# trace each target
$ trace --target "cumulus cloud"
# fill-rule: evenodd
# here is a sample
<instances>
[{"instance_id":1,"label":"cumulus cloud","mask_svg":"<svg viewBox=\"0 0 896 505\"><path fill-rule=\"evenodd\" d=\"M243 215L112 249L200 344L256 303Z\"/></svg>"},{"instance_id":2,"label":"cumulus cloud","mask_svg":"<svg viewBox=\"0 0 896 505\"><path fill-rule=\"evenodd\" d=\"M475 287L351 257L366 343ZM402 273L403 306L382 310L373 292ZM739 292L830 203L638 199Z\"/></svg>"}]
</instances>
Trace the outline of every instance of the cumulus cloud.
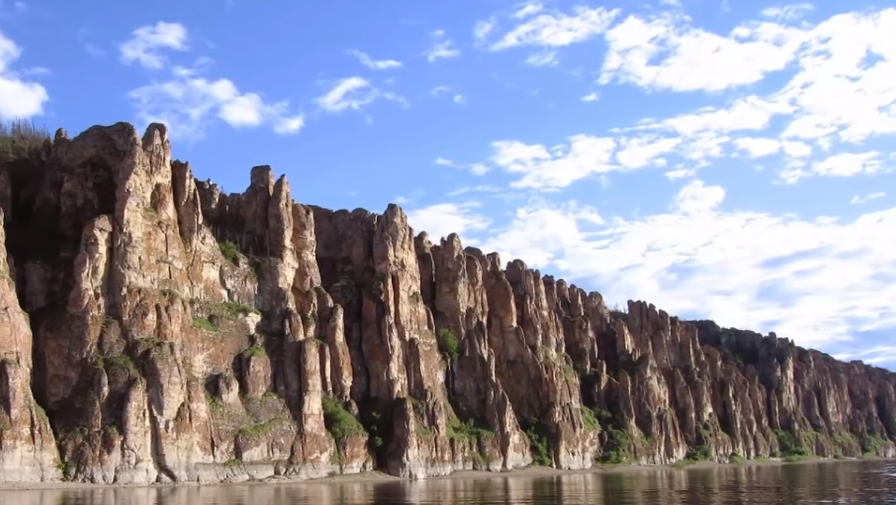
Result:
<instances>
[{"instance_id":1,"label":"cumulus cloud","mask_svg":"<svg viewBox=\"0 0 896 505\"><path fill-rule=\"evenodd\" d=\"M445 59L460 57L460 50L456 48L454 43L446 34L445 30L437 30L431 33L432 45L422 53L430 63L440 59Z\"/></svg>"},{"instance_id":2,"label":"cumulus cloud","mask_svg":"<svg viewBox=\"0 0 896 505\"><path fill-rule=\"evenodd\" d=\"M467 202L465 203L442 203L414 209L407 212L409 223L416 232L426 231L430 236L432 240L436 241L453 233L463 234L468 232L484 230L491 224L491 220L478 214L479 202Z\"/></svg>"},{"instance_id":3,"label":"cumulus cloud","mask_svg":"<svg viewBox=\"0 0 896 505\"><path fill-rule=\"evenodd\" d=\"M132 33L130 38L119 46L121 60L126 63L137 63L147 68L157 70L162 69L167 63L166 58L160 51L165 50L187 51L187 41L188 37L187 30L182 24L160 21L153 25L149 25L137 28Z\"/></svg>"},{"instance_id":4,"label":"cumulus cloud","mask_svg":"<svg viewBox=\"0 0 896 505\"><path fill-rule=\"evenodd\" d=\"M770 72L781 70L792 61L803 40L803 32L797 29L770 23L743 23L724 36L690 26L690 19L679 13L664 13L649 17L631 15L607 31L605 37L609 47L601 72L600 82L604 84L612 82L628 83L651 89L677 91L719 91L757 82Z\"/></svg>"},{"instance_id":5,"label":"cumulus cloud","mask_svg":"<svg viewBox=\"0 0 896 505\"><path fill-rule=\"evenodd\" d=\"M128 94L136 106L138 118L144 123L163 122L179 137L193 139L202 137L211 120L216 118L235 128L271 127L274 132L281 134L297 134L306 123L303 114L291 110L287 101L267 103L259 93L240 91L234 82L227 78L211 79L202 76L200 70L181 67L175 67L168 78L133 90Z\"/></svg>"},{"instance_id":6,"label":"cumulus cloud","mask_svg":"<svg viewBox=\"0 0 896 505\"><path fill-rule=\"evenodd\" d=\"M366 53L356 50L350 50L346 53L357 58L361 64L370 69L375 70L384 70L402 67L402 63L399 61L390 59L380 60L374 60Z\"/></svg>"},{"instance_id":7,"label":"cumulus cloud","mask_svg":"<svg viewBox=\"0 0 896 505\"><path fill-rule=\"evenodd\" d=\"M25 73L16 73L12 68L13 63L21 57L22 49L13 41L0 32L0 117L11 118L28 118L43 113L43 106L49 99L49 95L45 87L37 82L23 78ZM39 73L32 73L32 75L42 75Z\"/></svg>"}]
</instances>

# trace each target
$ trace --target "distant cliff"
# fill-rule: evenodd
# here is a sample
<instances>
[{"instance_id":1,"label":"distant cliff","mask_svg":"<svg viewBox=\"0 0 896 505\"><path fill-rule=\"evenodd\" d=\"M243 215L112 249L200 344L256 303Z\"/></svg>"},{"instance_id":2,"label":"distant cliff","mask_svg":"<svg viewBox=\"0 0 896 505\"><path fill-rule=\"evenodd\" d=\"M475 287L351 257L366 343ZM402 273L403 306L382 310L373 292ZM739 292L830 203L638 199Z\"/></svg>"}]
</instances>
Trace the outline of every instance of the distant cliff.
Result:
<instances>
[{"instance_id":1,"label":"distant cliff","mask_svg":"<svg viewBox=\"0 0 896 505\"><path fill-rule=\"evenodd\" d=\"M644 302L629 302L626 313L608 312L602 297L530 269L520 259L504 264L498 256L463 246L455 234L434 245L424 232L415 236L402 210L391 204L381 216L363 210L335 211L294 203L285 176L275 180L269 166L253 167L246 192L223 195L214 183L195 181L188 164L172 160L165 127L152 124L141 139L131 124L90 128L70 141L62 130L51 140L6 133L0 143L0 410L0 481L72 480L97 483L208 482L277 476L308 478L376 469L414 479L465 469L508 470L534 463L579 470L601 463L665 464L687 459L725 462L741 457L894 455L896 432L896 374L796 347L788 340L720 327L709 321L683 322Z\"/></svg>"}]
</instances>

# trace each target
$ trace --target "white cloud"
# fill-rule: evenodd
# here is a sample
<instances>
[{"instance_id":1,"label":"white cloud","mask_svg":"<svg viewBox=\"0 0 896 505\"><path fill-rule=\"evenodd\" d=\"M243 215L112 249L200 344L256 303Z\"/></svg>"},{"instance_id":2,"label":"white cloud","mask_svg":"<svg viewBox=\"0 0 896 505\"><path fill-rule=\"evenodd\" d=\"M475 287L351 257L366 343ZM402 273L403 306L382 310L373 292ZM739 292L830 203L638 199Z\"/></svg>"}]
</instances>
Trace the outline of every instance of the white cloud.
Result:
<instances>
[{"instance_id":1,"label":"white cloud","mask_svg":"<svg viewBox=\"0 0 896 505\"><path fill-rule=\"evenodd\" d=\"M788 103L797 109L795 117L783 131L784 137L827 142L832 138L848 143L860 143L873 136L896 133L896 82L892 78L896 71L896 9L890 8L874 12L840 14L808 29L809 42L799 56L799 73L772 99Z\"/></svg>"},{"instance_id":2,"label":"white cloud","mask_svg":"<svg viewBox=\"0 0 896 505\"><path fill-rule=\"evenodd\" d=\"M582 97L581 100L585 102L594 102L599 100L600 98L600 94L596 92L592 92Z\"/></svg>"},{"instance_id":3,"label":"white cloud","mask_svg":"<svg viewBox=\"0 0 896 505\"><path fill-rule=\"evenodd\" d=\"M474 44L478 46L485 43L489 35L495 28L495 23L492 19L485 21L479 21L474 25L473 32Z\"/></svg>"},{"instance_id":4,"label":"white cloud","mask_svg":"<svg viewBox=\"0 0 896 505\"><path fill-rule=\"evenodd\" d=\"M664 174L668 179L673 180L682 179L690 177L694 177L696 174L696 170L693 168L678 168L673 170L668 171Z\"/></svg>"},{"instance_id":5,"label":"white cloud","mask_svg":"<svg viewBox=\"0 0 896 505\"><path fill-rule=\"evenodd\" d=\"M570 15L559 12L545 13L530 17L541 11L540 4L532 3L516 11L511 17L517 20L528 18L511 29L490 46L490 50L497 51L519 46L563 47L588 40L606 30L618 14L618 9L575 7Z\"/></svg>"},{"instance_id":6,"label":"white cloud","mask_svg":"<svg viewBox=\"0 0 896 505\"><path fill-rule=\"evenodd\" d=\"M377 95L376 91L366 79L355 76L339 80L326 94L317 98L316 102L320 107L328 112L336 113L351 109L358 110L375 100Z\"/></svg>"},{"instance_id":7,"label":"white cloud","mask_svg":"<svg viewBox=\"0 0 896 505\"><path fill-rule=\"evenodd\" d=\"M596 210L572 201L560 206L553 206L540 199L535 199L526 206L516 209L510 225L500 230L482 243L481 247L486 251L498 251L504 261L522 259L530 268L545 268L563 256L563 248L581 242L590 232L581 228L604 224L604 220Z\"/></svg>"},{"instance_id":8,"label":"white cloud","mask_svg":"<svg viewBox=\"0 0 896 505\"><path fill-rule=\"evenodd\" d=\"M892 170L892 166L884 164L880 157L880 153L875 151L861 153L840 153L829 156L822 160L812 163L808 170L798 167L786 169L781 173L781 178L787 183L792 184L803 178L812 176L849 177L861 174L871 175L882 172Z\"/></svg>"},{"instance_id":9,"label":"white cloud","mask_svg":"<svg viewBox=\"0 0 896 505\"><path fill-rule=\"evenodd\" d=\"M767 156L778 153L781 148L781 142L775 139L750 137L742 137L734 140L734 143L737 148L745 151L750 158L757 158Z\"/></svg>"},{"instance_id":10,"label":"white cloud","mask_svg":"<svg viewBox=\"0 0 896 505\"><path fill-rule=\"evenodd\" d=\"M851 198L850 204L854 205L858 205L870 202L876 200L881 199L886 197L886 192L876 192L863 196L856 195Z\"/></svg>"},{"instance_id":11,"label":"white cloud","mask_svg":"<svg viewBox=\"0 0 896 505\"><path fill-rule=\"evenodd\" d=\"M474 175L480 176L490 171L491 167L484 163L462 164L458 164L446 158L438 157L433 163L439 166L468 170Z\"/></svg>"},{"instance_id":12,"label":"white cloud","mask_svg":"<svg viewBox=\"0 0 896 505\"><path fill-rule=\"evenodd\" d=\"M408 221L416 233L426 231L434 242L453 233L463 234L467 232L484 230L491 224L491 220L477 213L480 204L473 202L461 203L463 204L449 203L442 203L407 211Z\"/></svg>"},{"instance_id":13,"label":"white cloud","mask_svg":"<svg viewBox=\"0 0 896 505\"><path fill-rule=\"evenodd\" d=\"M530 2L525 4L512 14L511 13L511 17L515 19L520 19L531 16L540 12L545 8L542 2L535 2Z\"/></svg>"},{"instance_id":14,"label":"white cloud","mask_svg":"<svg viewBox=\"0 0 896 505\"><path fill-rule=\"evenodd\" d=\"M800 3L798 4L793 4L769 7L762 10L761 14L765 17L781 21L792 21L800 19L810 12L814 10L814 6L808 3Z\"/></svg>"},{"instance_id":15,"label":"white cloud","mask_svg":"<svg viewBox=\"0 0 896 505\"><path fill-rule=\"evenodd\" d=\"M552 50L548 50L546 51L541 51L531 54L525 61L526 64L539 67L544 66L556 66L558 63L557 52Z\"/></svg>"},{"instance_id":16,"label":"white cloud","mask_svg":"<svg viewBox=\"0 0 896 505\"><path fill-rule=\"evenodd\" d=\"M724 109L699 111L705 121L711 120L726 127L725 131L766 129L772 116L780 116L786 121L781 135L788 141L809 142L827 150L834 142L859 143L876 136L896 133L896 82L890 77L896 73L896 9L838 14L816 25L804 23L794 27L783 22L806 9L800 5L766 11L782 22L756 21L742 23L723 36L690 26L690 19L683 15L668 13L654 17L630 16L606 32L606 39L610 46L602 68L600 83L621 82L652 90L688 91L720 91L756 83L772 72L792 67L797 71L779 91L763 96L753 95L739 99Z\"/></svg>"},{"instance_id":17,"label":"white cloud","mask_svg":"<svg viewBox=\"0 0 896 505\"><path fill-rule=\"evenodd\" d=\"M763 130L767 128L774 113L786 112L787 109L779 104L769 103L756 96L749 96L738 100L727 107L722 108L710 107L700 109L694 113L679 115L663 121L653 126L667 128L673 130L682 135L689 136L702 132L713 132L724 133L747 130Z\"/></svg>"},{"instance_id":18,"label":"white cloud","mask_svg":"<svg viewBox=\"0 0 896 505\"><path fill-rule=\"evenodd\" d=\"M433 45L423 53L429 62L433 62L439 59L445 59L458 57L461 51L455 47L454 43L451 39L447 38L444 30L436 30L430 35L433 40Z\"/></svg>"},{"instance_id":19,"label":"white cloud","mask_svg":"<svg viewBox=\"0 0 896 505\"><path fill-rule=\"evenodd\" d=\"M797 29L766 22L743 23L724 36L689 26L690 19L682 14L666 13L652 17L631 15L607 31L605 35L609 48L603 63L599 82L603 84L614 82L627 83L650 89L677 91L719 91L757 82L770 72L784 69L794 58L805 38L805 33Z\"/></svg>"},{"instance_id":20,"label":"white cloud","mask_svg":"<svg viewBox=\"0 0 896 505\"><path fill-rule=\"evenodd\" d=\"M452 97L452 101L457 104L461 105L466 104L466 98L463 94L458 93L450 87L446 86L438 86L431 89L430 94L434 97L438 97L442 95L448 95Z\"/></svg>"},{"instance_id":21,"label":"white cloud","mask_svg":"<svg viewBox=\"0 0 896 505\"><path fill-rule=\"evenodd\" d=\"M49 95L45 87L37 82L23 79L21 75L12 70L11 65L21 57L22 51L13 40L6 37L0 31L0 117L9 118L27 118L42 114L44 105L49 99Z\"/></svg>"},{"instance_id":22,"label":"white cloud","mask_svg":"<svg viewBox=\"0 0 896 505\"><path fill-rule=\"evenodd\" d=\"M683 215L693 215L712 212L724 200L725 192L723 188L719 186L708 186L702 181L698 180L694 180L682 188L676 196L674 202L674 209L679 213Z\"/></svg>"},{"instance_id":23,"label":"white cloud","mask_svg":"<svg viewBox=\"0 0 896 505\"><path fill-rule=\"evenodd\" d=\"M361 111L366 106L380 98L406 104L404 98L394 93L383 91L375 87L367 80L358 76L354 76L338 80L328 92L315 99L316 104L324 111L330 113L339 113L349 110Z\"/></svg>"},{"instance_id":24,"label":"white cloud","mask_svg":"<svg viewBox=\"0 0 896 505\"><path fill-rule=\"evenodd\" d=\"M365 53L357 50L350 50L346 53L357 58L361 64L370 69L375 70L383 70L388 69L399 68L403 65L400 61L388 59L384 60L375 60Z\"/></svg>"},{"instance_id":25,"label":"white cloud","mask_svg":"<svg viewBox=\"0 0 896 505\"><path fill-rule=\"evenodd\" d=\"M662 156L673 152L682 143L682 139L653 136L641 136L643 137L625 138L619 140L619 149L615 156L618 163L622 166L631 169L636 169L651 166L665 167L667 163Z\"/></svg>"},{"instance_id":26,"label":"white cloud","mask_svg":"<svg viewBox=\"0 0 896 505\"><path fill-rule=\"evenodd\" d=\"M178 23L160 21L153 25L144 26L134 30L130 39L126 41L119 46L120 55L123 62L128 63L136 62L147 68L159 70L164 67L167 59L159 52L163 49L182 51L188 50L187 41L188 35L185 27Z\"/></svg>"},{"instance_id":27,"label":"white cloud","mask_svg":"<svg viewBox=\"0 0 896 505\"><path fill-rule=\"evenodd\" d=\"M166 123L175 136L193 139L203 136L209 120L216 117L235 128L249 128L269 125L276 133L290 134L299 132L304 125L304 116L300 113L290 111L288 102L266 103L258 93L240 91L231 80L224 78L210 80L201 76L199 70L175 67L169 79L144 86L130 92L129 96L135 103L138 118L144 123L155 122Z\"/></svg>"},{"instance_id":28,"label":"white cloud","mask_svg":"<svg viewBox=\"0 0 896 505\"><path fill-rule=\"evenodd\" d=\"M489 160L490 164L512 174L520 174L521 178L511 183L511 187L544 190L554 190L564 188L576 181L591 176L625 168L611 163L616 145L615 139L585 135L576 135L568 139L568 144L559 146L549 150L541 144L530 145L517 141L500 141L491 143L494 153Z\"/></svg>"},{"instance_id":29,"label":"white cloud","mask_svg":"<svg viewBox=\"0 0 896 505\"><path fill-rule=\"evenodd\" d=\"M896 327L896 286L885 277L896 274L896 250L890 246L896 239L896 208L867 214L847 222L826 218L812 220L747 211L727 212L720 209L725 193L722 188L694 180L680 190L669 212L632 220L616 216L602 225L597 210L535 202L517 210L514 220L483 243L485 250L498 250L504 260L523 258L531 267L556 269L573 281L600 288L607 300L643 299L673 314L712 318L723 325L772 332L808 345L849 338L854 332Z\"/></svg>"},{"instance_id":30,"label":"white cloud","mask_svg":"<svg viewBox=\"0 0 896 505\"><path fill-rule=\"evenodd\" d=\"M51 71L47 68L37 66L39 67L30 67L23 70L20 73L25 76L35 76L50 75Z\"/></svg>"}]
</instances>

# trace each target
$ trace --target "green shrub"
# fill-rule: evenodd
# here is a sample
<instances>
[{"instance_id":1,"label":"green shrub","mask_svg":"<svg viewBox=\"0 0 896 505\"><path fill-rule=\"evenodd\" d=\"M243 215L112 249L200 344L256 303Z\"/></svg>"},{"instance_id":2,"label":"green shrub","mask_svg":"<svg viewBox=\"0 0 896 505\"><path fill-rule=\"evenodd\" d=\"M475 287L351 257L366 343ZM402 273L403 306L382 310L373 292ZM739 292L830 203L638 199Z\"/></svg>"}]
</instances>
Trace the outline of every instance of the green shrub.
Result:
<instances>
[{"instance_id":1,"label":"green shrub","mask_svg":"<svg viewBox=\"0 0 896 505\"><path fill-rule=\"evenodd\" d=\"M614 417L612 413L606 410L598 408L594 408L596 409L592 409L599 424L603 429L609 429L613 425L614 421Z\"/></svg>"},{"instance_id":2,"label":"green shrub","mask_svg":"<svg viewBox=\"0 0 896 505\"><path fill-rule=\"evenodd\" d=\"M729 463L734 464L740 464L744 462L745 460L743 457L736 452L732 452L729 456Z\"/></svg>"},{"instance_id":3,"label":"green shrub","mask_svg":"<svg viewBox=\"0 0 896 505\"><path fill-rule=\"evenodd\" d=\"M699 445L686 454L686 459L696 462L709 460L713 458L712 450L709 446L705 445Z\"/></svg>"},{"instance_id":4,"label":"green shrub","mask_svg":"<svg viewBox=\"0 0 896 505\"><path fill-rule=\"evenodd\" d=\"M581 410L582 419L586 429L590 431L600 431L600 424L597 417L596 413L590 408L582 405Z\"/></svg>"},{"instance_id":5,"label":"green shrub","mask_svg":"<svg viewBox=\"0 0 896 505\"><path fill-rule=\"evenodd\" d=\"M802 444L802 443L794 434L779 429L774 431L779 445L779 454L785 458L796 457L807 457L810 453Z\"/></svg>"},{"instance_id":6,"label":"green shrub","mask_svg":"<svg viewBox=\"0 0 896 505\"><path fill-rule=\"evenodd\" d=\"M530 450L535 464L549 467L553 464L552 451L547 431L542 423L536 420L529 420L526 425L525 433L530 443Z\"/></svg>"},{"instance_id":7,"label":"green shrub","mask_svg":"<svg viewBox=\"0 0 896 505\"><path fill-rule=\"evenodd\" d=\"M220 252L224 258L231 262L231 263L238 264L240 259L242 255L236 243L228 241L218 243Z\"/></svg>"},{"instance_id":8,"label":"green shrub","mask_svg":"<svg viewBox=\"0 0 896 505\"><path fill-rule=\"evenodd\" d=\"M366 434L364 428L358 420L347 410L337 398L330 396L326 396L323 400L323 408L325 424L327 430L340 447L344 444L350 436L362 436Z\"/></svg>"},{"instance_id":9,"label":"green shrub","mask_svg":"<svg viewBox=\"0 0 896 505\"><path fill-rule=\"evenodd\" d=\"M880 449L887 446L887 441L881 437L875 434L868 434L863 438L861 446L863 455L877 455Z\"/></svg>"},{"instance_id":10,"label":"green shrub","mask_svg":"<svg viewBox=\"0 0 896 505\"><path fill-rule=\"evenodd\" d=\"M448 431L448 435L451 439L462 442L466 442L482 440L491 440L494 436L494 432L482 427L478 426L474 420L470 419L462 423L456 418L449 420Z\"/></svg>"},{"instance_id":11,"label":"green shrub","mask_svg":"<svg viewBox=\"0 0 896 505\"><path fill-rule=\"evenodd\" d=\"M440 351L447 357L451 359L456 359L459 355L459 350L460 342L454 333L449 329L442 329L438 331L438 346Z\"/></svg>"},{"instance_id":12,"label":"green shrub","mask_svg":"<svg viewBox=\"0 0 896 505\"><path fill-rule=\"evenodd\" d=\"M620 464L627 461L630 453L631 441L626 431L617 427L611 427L606 430L608 439L603 452L598 461L605 464Z\"/></svg>"}]
</instances>

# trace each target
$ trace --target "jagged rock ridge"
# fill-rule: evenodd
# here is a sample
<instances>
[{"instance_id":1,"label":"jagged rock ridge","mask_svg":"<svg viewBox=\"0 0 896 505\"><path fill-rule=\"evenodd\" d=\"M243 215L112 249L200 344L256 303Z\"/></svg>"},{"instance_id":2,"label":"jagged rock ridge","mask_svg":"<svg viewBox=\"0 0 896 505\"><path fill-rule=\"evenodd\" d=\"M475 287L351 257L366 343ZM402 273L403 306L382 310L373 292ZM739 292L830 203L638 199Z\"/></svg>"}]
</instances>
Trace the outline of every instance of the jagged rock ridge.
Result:
<instances>
[{"instance_id":1,"label":"jagged rock ridge","mask_svg":"<svg viewBox=\"0 0 896 505\"><path fill-rule=\"evenodd\" d=\"M824 456L893 455L896 436L894 374L856 362L844 363L776 337L720 328L710 321L683 322L644 302L629 302L627 313L609 313L601 297L531 269L518 259L504 265L498 255L463 247L456 234L433 244L424 232L415 237L402 210L391 204L382 216L362 210L335 211L294 203L285 176L275 180L269 166L253 167L247 191L224 195L213 183L196 181L188 164L172 160L166 128L154 123L141 138L130 124L92 127L70 141L63 132L17 155L0 157L0 234L0 342L0 479L9 482L72 480L97 483L208 482L278 476L307 478L377 469L414 479L463 469L508 470L536 463L567 469L586 469L600 462L669 463L688 458L717 460L811 453Z\"/></svg>"}]
</instances>

